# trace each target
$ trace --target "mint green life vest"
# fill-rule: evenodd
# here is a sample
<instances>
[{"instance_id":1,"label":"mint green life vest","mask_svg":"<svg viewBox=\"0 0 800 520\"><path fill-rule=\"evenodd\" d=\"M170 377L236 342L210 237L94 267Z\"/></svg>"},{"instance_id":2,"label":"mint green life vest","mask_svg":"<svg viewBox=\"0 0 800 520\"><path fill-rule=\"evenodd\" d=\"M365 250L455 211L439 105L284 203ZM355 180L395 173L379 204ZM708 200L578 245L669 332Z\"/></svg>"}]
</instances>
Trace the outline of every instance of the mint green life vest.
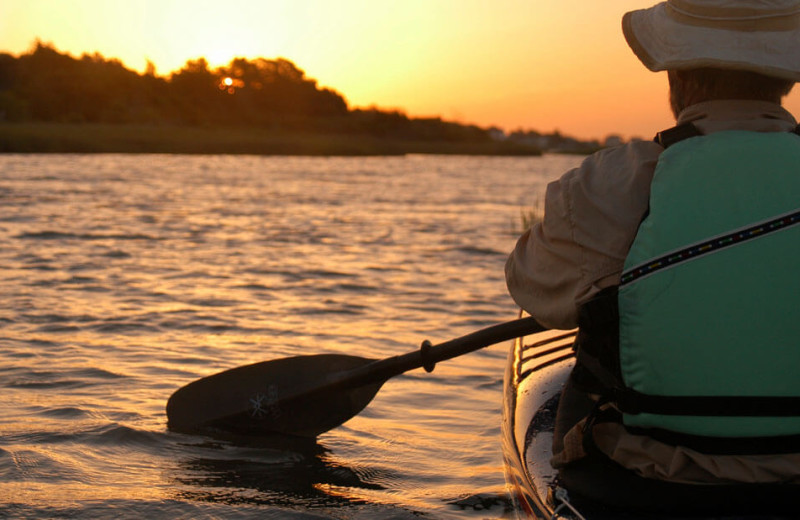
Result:
<instances>
[{"instance_id":1,"label":"mint green life vest","mask_svg":"<svg viewBox=\"0 0 800 520\"><path fill-rule=\"evenodd\" d=\"M667 148L659 158L652 183L649 212L641 224L628 255L618 293L619 323L619 367L624 385L646 403L640 413L622 413L626 426L664 429L693 435L723 437L764 437L800 434L800 224L800 136L793 133L762 133L742 131L725 131L683 140Z\"/></svg>"}]
</instances>

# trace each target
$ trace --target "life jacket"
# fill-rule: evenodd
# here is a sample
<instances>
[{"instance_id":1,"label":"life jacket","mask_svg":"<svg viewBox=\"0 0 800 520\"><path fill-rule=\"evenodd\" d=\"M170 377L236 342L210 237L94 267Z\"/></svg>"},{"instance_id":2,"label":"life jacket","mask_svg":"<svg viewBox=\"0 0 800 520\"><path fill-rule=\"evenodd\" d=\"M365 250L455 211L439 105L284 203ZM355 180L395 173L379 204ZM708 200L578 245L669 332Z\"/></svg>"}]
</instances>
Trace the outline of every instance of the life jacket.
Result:
<instances>
[{"instance_id":1,"label":"life jacket","mask_svg":"<svg viewBox=\"0 0 800 520\"><path fill-rule=\"evenodd\" d=\"M649 207L628 254L619 286L605 291L580 310L578 364L600 383L607 400L613 403L626 427L714 438L759 438L800 436L800 178L800 136L796 133L763 133L744 131L725 131L702 136L691 123L661 134L665 151L660 155L652 182Z\"/></svg>"}]
</instances>

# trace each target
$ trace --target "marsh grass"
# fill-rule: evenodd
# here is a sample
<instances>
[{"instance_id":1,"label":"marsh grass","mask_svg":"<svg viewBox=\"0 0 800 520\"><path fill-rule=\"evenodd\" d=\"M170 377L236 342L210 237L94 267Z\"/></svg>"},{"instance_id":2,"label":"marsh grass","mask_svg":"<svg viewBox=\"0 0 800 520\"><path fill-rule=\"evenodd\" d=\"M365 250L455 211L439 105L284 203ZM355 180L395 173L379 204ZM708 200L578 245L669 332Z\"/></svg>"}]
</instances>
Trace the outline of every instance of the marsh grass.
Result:
<instances>
[{"instance_id":1,"label":"marsh grass","mask_svg":"<svg viewBox=\"0 0 800 520\"><path fill-rule=\"evenodd\" d=\"M512 221L510 228L511 234L518 235L526 231L543 220L544 211L541 198L537 197L532 207L524 208L520 208L519 219Z\"/></svg>"}]
</instances>

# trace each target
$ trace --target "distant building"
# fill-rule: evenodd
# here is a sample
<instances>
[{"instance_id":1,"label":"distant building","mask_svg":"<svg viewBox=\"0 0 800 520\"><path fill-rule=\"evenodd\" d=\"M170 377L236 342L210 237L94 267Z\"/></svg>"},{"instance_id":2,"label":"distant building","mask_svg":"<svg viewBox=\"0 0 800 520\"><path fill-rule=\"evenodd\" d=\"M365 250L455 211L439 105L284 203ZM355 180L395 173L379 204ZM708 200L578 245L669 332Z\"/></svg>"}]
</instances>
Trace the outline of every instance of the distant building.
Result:
<instances>
[{"instance_id":1,"label":"distant building","mask_svg":"<svg viewBox=\"0 0 800 520\"><path fill-rule=\"evenodd\" d=\"M492 127L487 130L491 138L496 141L504 141L508 139L508 137L505 132L501 129L496 127Z\"/></svg>"},{"instance_id":2,"label":"distant building","mask_svg":"<svg viewBox=\"0 0 800 520\"><path fill-rule=\"evenodd\" d=\"M542 134L533 130L517 130L508 135L508 140L528 146L533 146L545 152L557 153L580 154L589 154L606 147L618 146L625 143L620 136L613 134L605 138L602 142L598 140L581 140L571 137L562 134L557 130L550 134Z\"/></svg>"}]
</instances>

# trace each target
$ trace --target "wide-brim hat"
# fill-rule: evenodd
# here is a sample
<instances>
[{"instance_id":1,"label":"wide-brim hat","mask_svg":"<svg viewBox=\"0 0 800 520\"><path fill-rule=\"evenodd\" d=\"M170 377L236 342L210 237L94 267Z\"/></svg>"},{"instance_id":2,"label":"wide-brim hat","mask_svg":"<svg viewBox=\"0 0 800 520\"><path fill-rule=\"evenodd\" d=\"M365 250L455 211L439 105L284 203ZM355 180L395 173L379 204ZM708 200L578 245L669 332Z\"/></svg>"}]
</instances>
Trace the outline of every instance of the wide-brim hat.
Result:
<instances>
[{"instance_id":1,"label":"wide-brim hat","mask_svg":"<svg viewBox=\"0 0 800 520\"><path fill-rule=\"evenodd\" d=\"M752 71L774 77L800 81L800 0L669 0L649 8L626 13L623 18L623 33L630 47L647 68L653 71L690 69L708 67Z\"/></svg>"}]
</instances>

